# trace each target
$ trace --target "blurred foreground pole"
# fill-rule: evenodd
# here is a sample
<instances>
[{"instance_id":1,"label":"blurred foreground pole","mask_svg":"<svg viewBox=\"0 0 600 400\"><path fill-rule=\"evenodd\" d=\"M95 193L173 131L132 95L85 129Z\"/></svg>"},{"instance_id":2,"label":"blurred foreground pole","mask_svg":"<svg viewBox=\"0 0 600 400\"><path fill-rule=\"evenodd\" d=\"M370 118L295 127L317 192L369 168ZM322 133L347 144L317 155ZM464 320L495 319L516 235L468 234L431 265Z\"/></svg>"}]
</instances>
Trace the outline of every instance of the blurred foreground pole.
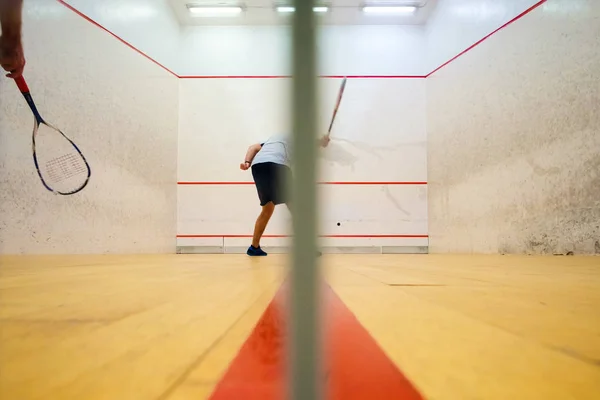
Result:
<instances>
[{"instance_id":1,"label":"blurred foreground pole","mask_svg":"<svg viewBox=\"0 0 600 400\"><path fill-rule=\"evenodd\" d=\"M314 0L295 0L295 12L293 18L293 90L292 107L293 123L294 183L292 188L293 226L293 258L291 274L290 363L290 400L321 400L319 351L318 318L318 274L316 258L317 254L316 172L317 139L316 128L316 30L313 10Z\"/></svg>"}]
</instances>

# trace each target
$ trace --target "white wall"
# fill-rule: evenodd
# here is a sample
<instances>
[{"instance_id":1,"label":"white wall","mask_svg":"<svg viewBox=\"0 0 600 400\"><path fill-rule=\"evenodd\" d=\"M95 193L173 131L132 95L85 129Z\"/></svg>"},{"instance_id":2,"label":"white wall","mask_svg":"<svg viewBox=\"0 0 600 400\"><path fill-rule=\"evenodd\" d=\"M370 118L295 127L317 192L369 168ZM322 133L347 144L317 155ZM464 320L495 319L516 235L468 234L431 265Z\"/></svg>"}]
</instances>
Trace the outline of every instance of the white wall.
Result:
<instances>
[{"instance_id":1,"label":"white wall","mask_svg":"<svg viewBox=\"0 0 600 400\"><path fill-rule=\"evenodd\" d=\"M79 194L70 197L54 196L44 189L36 174L31 155L31 135L34 118L11 79L0 78L0 252L4 254L25 253L82 253L173 252L175 248L176 218L176 177L178 82L176 78L53 0L29 0L25 2L24 23L25 48L28 62L25 75L42 115L49 121L61 128L81 147L92 168L92 177L89 186Z\"/></svg>"},{"instance_id":2,"label":"white wall","mask_svg":"<svg viewBox=\"0 0 600 400\"><path fill-rule=\"evenodd\" d=\"M427 79L427 105L430 251L436 252L535 253L600 253L600 114L598 110L600 97L600 3L594 0L550 0L545 4L492 37ZM472 20L465 21L465 26L482 24L488 18L478 12L480 0L440 0L440 10L448 10L462 5ZM448 43L441 42L429 50L436 52L452 46L453 38L444 25L431 25L434 37L448 38ZM503 1L499 14L506 15L525 5L518 1ZM438 15L438 22L451 16Z\"/></svg>"},{"instance_id":3,"label":"white wall","mask_svg":"<svg viewBox=\"0 0 600 400\"><path fill-rule=\"evenodd\" d=\"M322 181L426 181L425 94L425 79L351 79L348 83L330 146L321 152ZM274 134L289 132L290 79L181 79L180 84L180 116L178 181L217 181L226 182L253 181L250 172L241 172L238 167L248 146ZM322 187L322 234L329 235L427 234L426 185L327 185ZM182 75L285 75L290 73L286 58L289 52L289 36L284 27L250 27L214 28L188 28L183 32L184 54L190 55L183 63ZM424 60L424 30L418 27L364 27L328 27L321 30L319 48L323 56L320 73L327 75L422 75ZM178 234L223 235L247 235L252 233L254 221L260 210L255 189L252 185L229 184L225 185L180 185L178 192ZM427 245L427 239L337 238L323 241L329 246ZM339 79L320 79L321 130L326 131L340 83ZM248 246L248 238L180 238L177 245ZM266 234L289 234L289 214L283 207L278 209ZM286 239L265 239L264 245L282 245Z\"/></svg>"},{"instance_id":4,"label":"white wall","mask_svg":"<svg viewBox=\"0 0 600 400\"><path fill-rule=\"evenodd\" d=\"M196 75L290 75L291 39L291 29L286 26L224 26L222 27L187 27L182 29L181 40L181 58L179 74L183 76ZM318 48L321 63L319 73L325 75L425 75L425 27L419 26L320 26Z\"/></svg>"},{"instance_id":5,"label":"white wall","mask_svg":"<svg viewBox=\"0 0 600 400\"><path fill-rule=\"evenodd\" d=\"M100 1L80 0L65 0L66 3L72 6L124 40L176 73L178 69L180 32L179 24L167 0L104 0Z\"/></svg>"},{"instance_id":6,"label":"white wall","mask_svg":"<svg viewBox=\"0 0 600 400\"><path fill-rule=\"evenodd\" d=\"M439 0L426 25L427 37L427 58L426 63L428 72L430 72L512 19L540 0L457 0L451 1Z\"/></svg>"},{"instance_id":7,"label":"white wall","mask_svg":"<svg viewBox=\"0 0 600 400\"><path fill-rule=\"evenodd\" d=\"M595 105L599 103L599 3L589 0L551 0L426 79L350 79L330 147L321 153L322 181L430 181L429 190L424 185L325 185L321 187L323 235L431 234L433 252L600 252L598 187L599 119ZM175 234L250 235L258 206L254 186L241 184L174 186L175 181L251 182L251 176L236 169L247 146L272 134L289 131L289 79L177 79L53 0L29 0L26 4L25 40L28 59L27 76L42 113L72 136L83 148L93 167L92 184L82 193L71 198L49 196L35 177L30 151L31 114L11 81L0 78L0 194L0 244L2 253L172 252ZM537 2L533 1L441 0L429 26L324 26L319 33L320 73L324 75L423 75ZM91 2L71 0L68 2L181 75L287 75L290 33L287 27L194 27L179 31L164 1ZM323 244L334 246L424 245L428 239L366 238L328 238ZM325 131L339 85L338 79L321 79L321 127ZM178 239L178 245L246 246L248 238ZM287 211L280 209L267 234L289 233ZM267 239L266 244L282 244L284 239ZM178 177L175 172L178 135Z\"/></svg>"}]
</instances>

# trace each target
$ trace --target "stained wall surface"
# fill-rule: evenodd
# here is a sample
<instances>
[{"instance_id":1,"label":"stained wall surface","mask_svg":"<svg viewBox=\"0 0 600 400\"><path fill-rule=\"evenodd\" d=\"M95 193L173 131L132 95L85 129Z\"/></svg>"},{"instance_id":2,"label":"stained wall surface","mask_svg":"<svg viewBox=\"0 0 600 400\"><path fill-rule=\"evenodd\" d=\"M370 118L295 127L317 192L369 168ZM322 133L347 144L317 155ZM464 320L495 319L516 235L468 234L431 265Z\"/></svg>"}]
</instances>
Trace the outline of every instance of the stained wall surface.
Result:
<instances>
[{"instance_id":1,"label":"stained wall surface","mask_svg":"<svg viewBox=\"0 0 600 400\"><path fill-rule=\"evenodd\" d=\"M600 3L593 0L550 0L431 76L427 80L427 108L430 252L519 253L600 253L600 62ZM479 14L479 1L442 1L438 13L460 5L467 10L475 25L486 16ZM428 27L437 38L452 37L443 33L452 26L447 22ZM510 7L512 2L495 2L497 7ZM445 43L441 40L429 52L435 52ZM433 21L445 20L442 14Z\"/></svg>"},{"instance_id":2,"label":"stained wall surface","mask_svg":"<svg viewBox=\"0 0 600 400\"><path fill-rule=\"evenodd\" d=\"M100 1L80 0L64 0L65 3L73 7L114 34L123 39L169 69L175 72L179 69L181 31L178 20L167 0L104 0Z\"/></svg>"},{"instance_id":3,"label":"stained wall surface","mask_svg":"<svg viewBox=\"0 0 600 400\"><path fill-rule=\"evenodd\" d=\"M600 253L598 189L599 152L599 4L590 0L548 1L424 80L423 76L537 2L533 0L482 1L470 0L440 0L427 26L323 26L319 32L320 75L362 75L349 81L329 148L320 154L321 180L345 183L321 186L321 230L330 246L426 246L431 235L430 252ZM289 74L290 34L288 26L179 27L165 0L90 3L78 0L67 2L181 76L181 80L54 0L31 0L25 3L25 36L28 59L27 77L42 113L80 144L93 167L92 183L84 193L72 198L55 198L46 193L34 173L30 149L31 114L10 80L0 79L1 200L0 239L1 252L173 252L177 233L211 237L178 238L178 245L234 246L247 244L247 238L229 237L249 234L258 208L251 177L236 169L247 145L289 130L289 80L280 76ZM320 127L327 127L339 85L339 78L320 79ZM289 214L277 212L267 234L283 235L288 232ZM270 237L266 242L276 245L287 239ZM201 185L176 185L176 181L194 181Z\"/></svg>"},{"instance_id":4,"label":"stained wall surface","mask_svg":"<svg viewBox=\"0 0 600 400\"><path fill-rule=\"evenodd\" d=\"M11 79L0 78L0 252L4 254L33 253L156 253L175 251L176 215L176 171L178 115L178 81L175 77L121 43L109 34L91 24L56 1L27 0L24 11L24 43L28 62L25 76L40 111L46 120L60 128L79 145L91 165L92 177L88 187L77 195L68 197L51 195L40 183L33 165L31 147L33 115Z\"/></svg>"}]
</instances>

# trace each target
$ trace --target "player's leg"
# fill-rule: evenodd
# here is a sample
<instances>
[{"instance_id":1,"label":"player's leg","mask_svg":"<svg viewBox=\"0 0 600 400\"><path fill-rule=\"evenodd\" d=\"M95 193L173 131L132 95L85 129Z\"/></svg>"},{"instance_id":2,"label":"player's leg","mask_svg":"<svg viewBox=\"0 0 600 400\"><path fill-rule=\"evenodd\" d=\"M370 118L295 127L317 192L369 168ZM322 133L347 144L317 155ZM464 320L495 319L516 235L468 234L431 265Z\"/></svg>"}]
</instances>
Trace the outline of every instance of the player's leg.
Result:
<instances>
[{"instance_id":1,"label":"player's leg","mask_svg":"<svg viewBox=\"0 0 600 400\"><path fill-rule=\"evenodd\" d=\"M260 247L260 240L266 228L275 208L274 202L267 202L262 208L261 212L258 217L255 223L252 242L251 246L248 250L249 252L260 253L252 255L267 255Z\"/></svg>"},{"instance_id":2,"label":"player's leg","mask_svg":"<svg viewBox=\"0 0 600 400\"><path fill-rule=\"evenodd\" d=\"M293 182L292 181L293 177L291 169L289 167L282 165L278 165L276 177L277 181L276 186L275 204L285 204L293 218L293 214L292 210L291 201L290 189Z\"/></svg>"},{"instance_id":3,"label":"player's leg","mask_svg":"<svg viewBox=\"0 0 600 400\"><path fill-rule=\"evenodd\" d=\"M280 190L277 200L285 204L289 211L292 217L292 223L294 223L294 213L290 195L288 191L285 191L284 187L291 187L292 183L293 176L291 170L286 167L280 171L279 177L280 181L278 186ZM322 254L319 250L316 254L320 257Z\"/></svg>"},{"instance_id":4,"label":"player's leg","mask_svg":"<svg viewBox=\"0 0 600 400\"><path fill-rule=\"evenodd\" d=\"M251 256L265 256L268 254L262 250L260 246L260 240L263 235L266 228L275 208L275 177L273 163L261 163L252 166L252 172L261 206L261 212L255 223L253 237L251 246L247 249L247 254Z\"/></svg>"}]
</instances>

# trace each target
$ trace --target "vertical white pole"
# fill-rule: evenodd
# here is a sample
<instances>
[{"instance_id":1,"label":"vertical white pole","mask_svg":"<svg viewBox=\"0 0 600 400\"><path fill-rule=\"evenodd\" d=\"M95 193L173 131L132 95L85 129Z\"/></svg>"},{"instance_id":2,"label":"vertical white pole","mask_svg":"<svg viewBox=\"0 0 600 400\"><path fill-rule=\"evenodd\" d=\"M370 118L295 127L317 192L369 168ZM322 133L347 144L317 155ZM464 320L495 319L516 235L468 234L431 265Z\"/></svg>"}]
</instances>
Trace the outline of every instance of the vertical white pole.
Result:
<instances>
[{"instance_id":1,"label":"vertical white pole","mask_svg":"<svg viewBox=\"0 0 600 400\"><path fill-rule=\"evenodd\" d=\"M291 277L291 294L290 337L291 341L290 398L294 400L320 400L318 332L318 274L316 258L317 252L316 177L317 173L316 162L317 145L316 140L316 104L316 28L313 10L314 0L295 0L295 12L293 18L293 96L292 100L294 172L294 182L292 189L293 231L294 235Z\"/></svg>"}]
</instances>

